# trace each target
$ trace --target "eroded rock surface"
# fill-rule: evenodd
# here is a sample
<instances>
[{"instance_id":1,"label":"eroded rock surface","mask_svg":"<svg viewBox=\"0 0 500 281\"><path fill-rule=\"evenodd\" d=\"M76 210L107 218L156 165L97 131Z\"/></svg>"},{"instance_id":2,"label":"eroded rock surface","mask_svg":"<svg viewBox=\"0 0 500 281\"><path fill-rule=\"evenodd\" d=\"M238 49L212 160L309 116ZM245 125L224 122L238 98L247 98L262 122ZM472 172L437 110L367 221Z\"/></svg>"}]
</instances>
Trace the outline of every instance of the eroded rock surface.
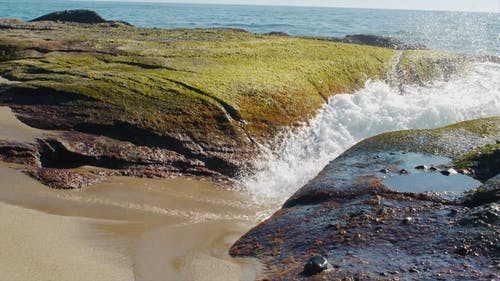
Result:
<instances>
[{"instance_id":1,"label":"eroded rock surface","mask_svg":"<svg viewBox=\"0 0 500 281\"><path fill-rule=\"evenodd\" d=\"M403 192L388 188L383 181L388 177L408 177L413 174L435 173L445 181L455 175L445 176L440 174L439 170L449 169L453 164L452 159L457 159L480 147L487 147L494 144L500 135L500 117L465 122L435 130L418 130L388 133L368 139L358 144L334 160L316 177L294 194L277 213L241 238L231 249L231 255L258 257L266 266L261 280L493 280L499 278L500 260L500 211L498 199L499 176L492 178L478 188L466 192L447 192L445 184L443 189L426 192ZM333 268L313 276L306 276L301 272L309 258L316 255L325 256ZM400 175L399 171L409 166L407 175ZM417 165L432 167L436 169L416 169ZM449 158L449 163L438 163L443 157ZM472 169L479 169L475 162Z\"/></svg>"}]
</instances>

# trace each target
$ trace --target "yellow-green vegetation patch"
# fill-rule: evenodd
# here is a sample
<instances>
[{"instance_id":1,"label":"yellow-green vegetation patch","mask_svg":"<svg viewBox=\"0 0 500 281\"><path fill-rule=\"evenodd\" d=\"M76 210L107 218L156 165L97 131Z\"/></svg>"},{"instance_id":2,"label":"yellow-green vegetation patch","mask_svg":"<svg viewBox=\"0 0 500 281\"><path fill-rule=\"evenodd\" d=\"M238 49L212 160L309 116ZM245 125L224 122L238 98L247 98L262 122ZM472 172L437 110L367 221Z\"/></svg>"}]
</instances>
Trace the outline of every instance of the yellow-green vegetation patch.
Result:
<instances>
[{"instance_id":1,"label":"yellow-green vegetation patch","mask_svg":"<svg viewBox=\"0 0 500 281\"><path fill-rule=\"evenodd\" d=\"M449 156L454 157L466 157L463 159L469 159L468 154L471 153L471 156L479 154L490 149L495 150L497 145L491 145L500 139L500 117L491 117L462 122L439 128L434 129L414 130L408 130L384 133L370 138L353 147L353 150L363 150L367 149L374 150L398 150ZM472 144L483 144L485 148L476 151Z\"/></svg>"},{"instance_id":2,"label":"yellow-green vegetation patch","mask_svg":"<svg viewBox=\"0 0 500 281\"><path fill-rule=\"evenodd\" d=\"M436 78L442 78L447 79L459 70L465 68L467 64L464 56L449 53L427 50L411 50L403 52L400 64L400 70L402 75L401 79L403 79L405 83L412 84L423 84Z\"/></svg>"},{"instance_id":3,"label":"yellow-green vegetation patch","mask_svg":"<svg viewBox=\"0 0 500 281\"><path fill-rule=\"evenodd\" d=\"M38 40L44 41L46 52L42 57L28 58L23 57L0 63L0 74L12 79L25 82L17 87L40 87L87 96L106 104L120 112L110 113L114 118L132 120L143 125L153 126L160 132L178 130L179 125L195 128L215 126L205 122L207 114L228 122L246 120L246 128L251 135L264 138L276 132L281 127L309 119L331 95L343 92L349 93L363 86L367 79L382 79L391 67L390 63L396 55L393 50L374 47L352 45L307 39L254 35L246 33L216 30L168 30L133 28L106 29L95 27L73 27L65 33L61 30L46 31L45 38L26 38L28 48ZM68 50L61 50L62 40L68 44ZM53 51L47 41L55 46Z\"/></svg>"}]
</instances>

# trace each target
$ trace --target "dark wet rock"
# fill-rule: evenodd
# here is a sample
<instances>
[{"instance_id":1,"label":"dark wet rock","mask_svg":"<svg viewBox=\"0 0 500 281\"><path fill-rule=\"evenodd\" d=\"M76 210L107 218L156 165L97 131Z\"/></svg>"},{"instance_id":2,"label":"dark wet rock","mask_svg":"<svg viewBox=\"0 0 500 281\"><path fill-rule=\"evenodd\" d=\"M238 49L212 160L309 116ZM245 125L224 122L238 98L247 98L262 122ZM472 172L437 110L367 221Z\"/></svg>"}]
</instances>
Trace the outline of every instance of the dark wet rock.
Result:
<instances>
[{"instance_id":1,"label":"dark wet rock","mask_svg":"<svg viewBox=\"0 0 500 281\"><path fill-rule=\"evenodd\" d=\"M214 30L230 32L241 33L251 34L250 33L248 30L240 28L228 27L217 27L213 28L209 28L209 30Z\"/></svg>"},{"instance_id":2,"label":"dark wet rock","mask_svg":"<svg viewBox=\"0 0 500 281\"><path fill-rule=\"evenodd\" d=\"M389 169L385 168L380 170L378 171L385 174L387 174L391 171Z\"/></svg>"},{"instance_id":3,"label":"dark wet rock","mask_svg":"<svg viewBox=\"0 0 500 281\"><path fill-rule=\"evenodd\" d=\"M500 174L495 177L491 179L484 183L484 185L471 192L465 199L463 203L464 204L471 207L478 206L486 204L500 201Z\"/></svg>"},{"instance_id":4,"label":"dark wet rock","mask_svg":"<svg viewBox=\"0 0 500 281\"><path fill-rule=\"evenodd\" d=\"M470 172L474 177L479 180L484 181L500 173L500 145L495 140L495 144L480 146L471 151L465 155L455 160L453 164L454 168L461 170Z\"/></svg>"},{"instance_id":5,"label":"dark wet rock","mask_svg":"<svg viewBox=\"0 0 500 281\"><path fill-rule=\"evenodd\" d=\"M414 218L410 217L405 217L404 219L403 217L402 223L406 225L409 225L414 223L415 222Z\"/></svg>"},{"instance_id":6,"label":"dark wet rock","mask_svg":"<svg viewBox=\"0 0 500 281\"><path fill-rule=\"evenodd\" d=\"M408 175L409 173L409 171L405 169L401 169L399 172L400 175Z\"/></svg>"},{"instance_id":7,"label":"dark wet rock","mask_svg":"<svg viewBox=\"0 0 500 281\"><path fill-rule=\"evenodd\" d=\"M439 169L433 166L432 165L429 169L431 172L438 171Z\"/></svg>"},{"instance_id":8,"label":"dark wet rock","mask_svg":"<svg viewBox=\"0 0 500 281\"><path fill-rule=\"evenodd\" d=\"M455 169L451 168L450 169L442 170L439 172L443 175L448 176L454 175L458 173Z\"/></svg>"},{"instance_id":9,"label":"dark wet rock","mask_svg":"<svg viewBox=\"0 0 500 281\"><path fill-rule=\"evenodd\" d=\"M105 178L101 176L88 173L79 172L65 169L44 168L36 170L30 170L25 173L37 179L44 184L53 188L62 189L78 189L82 188L98 183Z\"/></svg>"},{"instance_id":10,"label":"dark wet rock","mask_svg":"<svg viewBox=\"0 0 500 281\"><path fill-rule=\"evenodd\" d=\"M120 141L103 136L73 132L64 132L43 138L32 144L14 142L0 141L0 161L25 165L30 168L27 174L47 185L54 188L67 189L73 189L82 188L97 183L105 177L118 175L153 178L172 178L177 176L192 177L198 179L206 179L217 182L230 183L228 178L206 167L205 163L197 159L190 159L174 151L167 149L136 145L130 142ZM92 166L97 168L87 172L77 172L73 170L82 166Z\"/></svg>"},{"instance_id":11,"label":"dark wet rock","mask_svg":"<svg viewBox=\"0 0 500 281\"><path fill-rule=\"evenodd\" d=\"M428 167L425 165L419 165L415 167L415 169L420 170L428 170Z\"/></svg>"},{"instance_id":12,"label":"dark wet rock","mask_svg":"<svg viewBox=\"0 0 500 281\"><path fill-rule=\"evenodd\" d=\"M67 10L54 12L31 20L32 22L43 21L51 21L72 22L92 24L105 23L107 21L94 11L80 9L82 10Z\"/></svg>"},{"instance_id":13,"label":"dark wet rock","mask_svg":"<svg viewBox=\"0 0 500 281\"><path fill-rule=\"evenodd\" d=\"M41 167L40 158L39 152L36 144L25 143L9 141L4 141L0 140L0 161L19 164L26 165L34 167Z\"/></svg>"},{"instance_id":14,"label":"dark wet rock","mask_svg":"<svg viewBox=\"0 0 500 281\"><path fill-rule=\"evenodd\" d=\"M340 38L341 42L347 43L358 44L390 48L398 50L419 50L426 49L426 46L419 44L410 44L398 39L394 38L375 35L357 34L359 35L348 35L341 39Z\"/></svg>"},{"instance_id":15,"label":"dark wet rock","mask_svg":"<svg viewBox=\"0 0 500 281\"><path fill-rule=\"evenodd\" d=\"M273 31L275 32L270 32L265 34L265 35L276 36L280 36L287 37L290 35L284 32L279 32Z\"/></svg>"},{"instance_id":16,"label":"dark wet rock","mask_svg":"<svg viewBox=\"0 0 500 281\"><path fill-rule=\"evenodd\" d=\"M320 255L316 255L316 256L311 257L307 262L304 267L303 274L307 276L310 276L315 275L324 271L328 269L329 268L329 264L327 260L327 259Z\"/></svg>"},{"instance_id":17,"label":"dark wet rock","mask_svg":"<svg viewBox=\"0 0 500 281\"><path fill-rule=\"evenodd\" d=\"M379 172L384 167L401 165L403 157L414 157L414 153L448 157L449 161L460 158L476 148L493 144L500 135L500 117L465 122L438 129L387 133L366 140L356 145L329 163L321 173L299 190L269 219L250 231L237 241L230 251L231 255L257 257L265 265L264 278L271 280L311 280L301 274L304 260L320 252L323 256L335 257L336 270L322 272L321 278L327 280L352 280L361 273L364 280L391 280L395 278L399 280L488 280L499 277L496 266L499 255L499 206L494 179L473 192L444 196L439 193L398 192L385 186ZM390 155L389 151L401 151L408 149L408 155ZM454 178L435 175L444 180ZM433 163L418 162L427 166ZM378 160L373 158L377 155L382 155ZM280 253L274 252L279 247Z\"/></svg>"}]
</instances>

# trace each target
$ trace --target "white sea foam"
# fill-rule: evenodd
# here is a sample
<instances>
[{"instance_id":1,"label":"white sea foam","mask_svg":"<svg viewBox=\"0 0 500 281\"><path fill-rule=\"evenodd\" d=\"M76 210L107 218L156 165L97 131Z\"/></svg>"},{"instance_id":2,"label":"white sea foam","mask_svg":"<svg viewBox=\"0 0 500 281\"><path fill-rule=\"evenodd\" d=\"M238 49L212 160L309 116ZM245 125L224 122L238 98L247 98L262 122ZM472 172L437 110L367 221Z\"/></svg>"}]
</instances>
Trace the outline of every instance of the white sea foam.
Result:
<instances>
[{"instance_id":1,"label":"white sea foam","mask_svg":"<svg viewBox=\"0 0 500 281\"><path fill-rule=\"evenodd\" d=\"M438 82L426 87L407 87L404 94L382 82L367 82L365 87L354 94L344 94L333 96L317 115L307 126L287 135L281 143L272 149L266 149L262 156L256 161L257 171L241 178L241 183L259 200L269 200L282 202L321 171L327 163L358 141L382 132L414 128L433 128L465 120L500 115L500 64L483 63L475 65L472 70L465 75L446 82Z\"/></svg>"}]
</instances>

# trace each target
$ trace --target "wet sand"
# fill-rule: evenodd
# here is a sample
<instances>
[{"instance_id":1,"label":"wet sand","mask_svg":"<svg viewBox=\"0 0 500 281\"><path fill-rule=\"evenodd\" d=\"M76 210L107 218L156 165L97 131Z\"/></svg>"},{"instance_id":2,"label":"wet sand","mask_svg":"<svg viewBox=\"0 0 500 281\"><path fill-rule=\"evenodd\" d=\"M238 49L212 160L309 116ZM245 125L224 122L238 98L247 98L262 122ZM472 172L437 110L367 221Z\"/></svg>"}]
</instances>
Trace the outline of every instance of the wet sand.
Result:
<instances>
[{"instance_id":1,"label":"wet sand","mask_svg":"<svg viewBox=\"0 0 500 281\"><path fill-rule=\"evenodd\" d=\"M0 106L0 140L31 142L35 140L36 137L43 135L46 131L36 129L28 126L18 120L14 115L10 108Z\"/></svg>"},{"instance_id":2,"label":"wet sand","mask_svg":"<svg viewBox=\"0 0 500 281\"><path fill-rule=\"evenodd\" d=\"M232 259L227 253L230 246L274 207L256 204L243 193L221 189L208 182L194 181L182 179L166 180L115 177L93 186L80 190L54 190L43 185L22 173L16 165L0 163L0 244L0 280L183 280L195 281L210 280L254 280L259 270L258 261L248 259ZM27 141L45 132L27 127L14 118L10 110L0 107L0 139L25 137Z\"/></svg>"},{"instance_id":3,"label":"wet sand","mask_svg":"<svg viewBox=\"0 0 500 281\"><path fill-rule=\"evenodd\" d=\"M218 189L210 183L185 180L160 180L117 177L83 190L53 190L37 182L18 171L4 166L0 168L0 197L2 214L0 221L3 230L0 234L0 241L11 241L2 246L3 252L7 248L8 255L0 255L1 280L48 280L55 272L58 280L66 280L76 274L85 280L102 280L98 278L87 278L68 264L77 266L80 270L102 274L108 280L254 280L259 267L255 261L229 258L227 251L233 242L256 223L259 212L265 212L266 208L254 204L238 192ZM26 262L32 259L43 259L46 254L51 255L49 260L34 264ZM84 260L95 262L100 268ZM21 270L25 265L30 270Z\"/></svg>"}]
</instances>

